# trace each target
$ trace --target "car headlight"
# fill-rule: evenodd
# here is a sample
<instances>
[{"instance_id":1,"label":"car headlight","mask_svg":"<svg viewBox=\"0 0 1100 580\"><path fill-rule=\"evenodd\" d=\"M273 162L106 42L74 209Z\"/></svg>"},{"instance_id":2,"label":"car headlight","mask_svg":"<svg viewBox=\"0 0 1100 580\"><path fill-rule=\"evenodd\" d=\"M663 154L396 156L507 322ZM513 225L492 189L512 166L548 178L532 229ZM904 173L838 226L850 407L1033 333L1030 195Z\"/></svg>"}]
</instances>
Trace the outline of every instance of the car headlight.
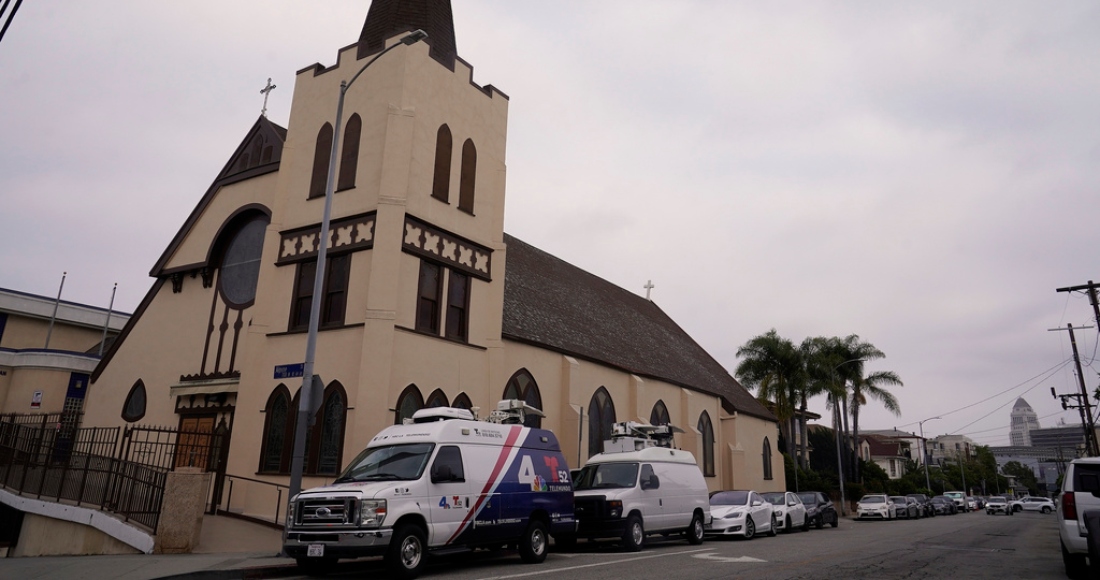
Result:
<instances>
[{"instance_id":1,"label":"car headlight","mask_svg":"<svg viewBox=\"0 0 1100 580\"><path fill-rule=\"evenodd\" d=\"M622 502L619 500L612 500L608 502L608 513L610 518L617 518L621 517L622 513Z\"/></svg>"},{"instance_id":2,"label":"car headlight","mask_svg":"<svg viewBox=\"0 0 1100 580\"><path fill-rule=\"evenodd\" d=\"M362 500L360 503L360 517L359 526L366 528L376 528L381 526L386 516L387 510L387 503L385 499L379 500Z\"/></svg>"},{"instance_id":3,"label":"car headlight","mask_svg":"<svg viewBox=\"0 0 1100 580\"><path fill-rule=\"evenodd\" d=\"M288 529L293 526L294 522L296 507L296 501L291 501L288 506L286 517L286 521L285 528Z\"/></svg>"}]
</instances>

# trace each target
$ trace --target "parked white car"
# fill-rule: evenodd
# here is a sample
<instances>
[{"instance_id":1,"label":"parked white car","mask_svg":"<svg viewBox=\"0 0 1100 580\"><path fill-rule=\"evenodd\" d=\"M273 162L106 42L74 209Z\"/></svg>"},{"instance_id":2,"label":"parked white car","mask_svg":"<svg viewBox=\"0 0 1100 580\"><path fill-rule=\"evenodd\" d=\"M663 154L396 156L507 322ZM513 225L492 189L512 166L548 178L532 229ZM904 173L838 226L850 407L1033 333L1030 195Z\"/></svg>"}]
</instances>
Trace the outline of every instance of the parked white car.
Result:
<instances>
[{"instance_id":1,"label":"parked white car","mask_svg":"<svg viewBox=\"0 0 1100 580\"><path fill-rule=\"evenodd\" d=\"M1044 514L1052 513L1056 508L1052 500L1046 498L1031 496L1026 496L1017 500L1010 502L1010 507L1014 512L1027 511L1038 511Z\"/></svg>"},{"instance_id":2,"label":"parked white car","mask_svg":"<svg viewBox=\"0 0 1100 580\"><path fill-rule=\"evenodd\" d=\"M874 519L891 520L895 519L895 508L894 504L886 494L870 494L862 497L859 501L857 507L857 519Z\"/></svg>"},{"instance_id":3,"label":"parked white car","mask_svg":"<svg viewBox=\"0 0 1100 580\"><path fill-rule=\"evenodd\" d=\"M800 498L792 492L769 492L760 494L764 499L772 504L779 531L789 533L795 528L800 528L805 531L809 529L809 521L806 516L806 509Z\"/></svg>"},{"instance_id":4,"label":"parked white car","mask_svg":"<svg viewBox=\"0 0 1100 580\"><path fill-rule=\"evenodd\" d=\"M747 541L759 533L766 533L771 536L775 536L778 528L777 519L774 513L774 506L755 491L734 490L713 492L710 496L710 512L712 521L705 529L706 536L743 536Z\"/></svg>"},{"instance_id":5,"label":"parked white car","mask_svg":"<svg viewBox=\"0 0 1100 580\"><path fill-rule=\"evenodd\" d=\"M1090 567L1086 560L1088 553L1088 532L1086 526L1085 513L1100 509L1100 457L1076 458L1067 466L1062 484L1061 507L1059 521L1059 535L1062 555L1066 575L1070 578L1089 578ZM1091 567L1095 570L1098 565L1094 560Z\"/></svg>"}]
</instances>

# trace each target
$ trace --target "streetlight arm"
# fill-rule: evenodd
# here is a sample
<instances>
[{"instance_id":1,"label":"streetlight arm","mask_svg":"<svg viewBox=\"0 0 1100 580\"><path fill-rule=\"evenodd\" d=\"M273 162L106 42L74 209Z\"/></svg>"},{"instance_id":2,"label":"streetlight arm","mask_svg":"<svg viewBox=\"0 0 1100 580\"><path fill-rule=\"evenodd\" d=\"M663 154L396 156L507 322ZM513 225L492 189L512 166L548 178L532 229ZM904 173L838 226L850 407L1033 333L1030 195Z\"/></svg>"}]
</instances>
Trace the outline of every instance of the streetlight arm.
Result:
<instances>
[{"instance_id":1,"label":"streetlight arm","mask_svg":"<svg viewBox=\"0 0 1100 580\"><path fill-rule=\"evenodd\" d=\"M368 67L386 53L400 45L411 45L417 42L428 38L428 34L423 29L418 29L400 39L400 41L386 48L375 56L369 61L349 80L341 85L341 96L351 86Z\"/></svg>"}]
</instances>

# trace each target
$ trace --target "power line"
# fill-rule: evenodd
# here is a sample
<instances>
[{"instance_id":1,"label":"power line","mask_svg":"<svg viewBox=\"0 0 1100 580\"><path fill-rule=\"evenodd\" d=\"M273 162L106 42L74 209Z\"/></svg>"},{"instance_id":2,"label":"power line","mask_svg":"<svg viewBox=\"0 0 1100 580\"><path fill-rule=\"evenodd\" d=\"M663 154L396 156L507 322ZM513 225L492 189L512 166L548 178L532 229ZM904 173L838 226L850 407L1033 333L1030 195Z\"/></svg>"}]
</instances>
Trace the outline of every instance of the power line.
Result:
<instances>
[{"instance_id":1,"label":"power line","mask_svg":"<svg viewBox=\"0 0 1100 580\"><path fill-rule=\"evenodd\" d=\"M977 402L959 408L955 410L938 414L942 417L956 413L986 402L1019 388L1048 373L1053 374L1071 362L1073 359L1068 359L1016 385ZM919 424L917 422L913 422L908 424L900 425L900 427L906 427ZM1034 386L1025 391L1025 393L1035 388ZM1044 378L1039 384L1046 380L1049 376Z\"/></svg>"},{"instance_id":2,"label":"power line","mask_svg":"<svg viewBox=\"0 0 1100 580\"><path fill-rule=\"evenodd\" d=\"M1013 401L1011 400L997 407L985 415L952 432L951 434L956 434L960 431L988 417L994 413L1002 409ZM1070 361L1066 361L1057 367L1052 369L1048 375L1033 386L1020 393L1020 396L1027 393L1041 385L1063 366L1065 366Z\"/></svg>"}]
</instances>

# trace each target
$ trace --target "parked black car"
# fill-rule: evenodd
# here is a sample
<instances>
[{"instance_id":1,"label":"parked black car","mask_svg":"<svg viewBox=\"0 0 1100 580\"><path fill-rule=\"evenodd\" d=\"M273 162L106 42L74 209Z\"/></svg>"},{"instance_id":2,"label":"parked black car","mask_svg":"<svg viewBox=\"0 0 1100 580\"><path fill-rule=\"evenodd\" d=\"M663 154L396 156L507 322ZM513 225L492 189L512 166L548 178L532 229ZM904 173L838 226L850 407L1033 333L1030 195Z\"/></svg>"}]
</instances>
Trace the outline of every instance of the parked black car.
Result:
<instances>
[{"instance_id":1,"label":"parked black car","mask_svg":"<svg viewBox=\"0 0 1100 580\"><path fill-rule=\"evenodd\" d=\"M921 517L928 517L936 515L936 511L931 502L931 498L924 494L908 494L907 497L912 498L916 500L921 510Z\"/></svg>"},{"instance_id":2,"label":"parked black car","mask_svg":"<svg viewBox=\"0 0 1100 580\"><path fill-rule=\"evenodd\" d=\"M956 504L952 499L942 495L932 497L931 501L936 511L937 515L953 515L959 512Z\"/></svg>"},{"instance_id":3,"label":"parked black car","mask_svg":"<svg viewBox=\"0 0 1100 580\"><path fill-rule=\"evenodd\" d=\"M810 525L814 525L817 529L821 529L827 523L833 527L837 527L839 519L833 502L822 492L802 492L797 494L805 506L807 511L806 515L807 521Z\"/></svg>"}]
</instances>

